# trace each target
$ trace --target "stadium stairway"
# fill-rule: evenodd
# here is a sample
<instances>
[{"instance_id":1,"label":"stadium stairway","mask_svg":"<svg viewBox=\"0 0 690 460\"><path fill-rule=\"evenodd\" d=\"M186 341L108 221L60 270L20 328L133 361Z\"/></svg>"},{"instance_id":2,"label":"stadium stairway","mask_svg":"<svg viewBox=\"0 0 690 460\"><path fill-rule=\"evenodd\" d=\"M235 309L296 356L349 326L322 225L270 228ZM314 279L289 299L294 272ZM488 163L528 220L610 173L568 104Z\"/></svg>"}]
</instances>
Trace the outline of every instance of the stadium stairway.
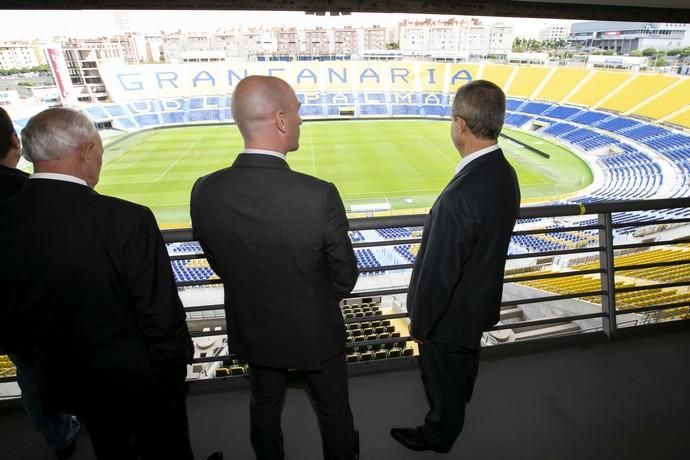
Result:
<instances>
[{"instance_id":1,"label":"stadium stairway","mask_svg":"<svg viewBox=\"0 0 690 460\"><path fill-rule=\"evenodd\" d=\"M685 325L681 330L639 335L642 331L628 331L612 343L592 333L575 339L545 341L535 344L518 344L484 352L473 399L468 406L465 429L448 458L459 459L563 460L600 459L648 460L652 459L679 460L687 458L687 421L690 414L690 399L686 396L690 381L690 367L677 364L690 361L690 329ZM421 460L438 458L438 454L407 451L387 434L392 426L414 426L422 421L427 407L418 371L411 360L409 368L377 373L352 375L349 382L352 408L361 439L362 458L381 460ZM193 386L187 401L192 441L197 459L217 448L223 449L227 459L253 459L250 443L248 414L249 394L246 386L233 389L198 390ZM283 420L287 459L317 460L322 458L318 427L303 384L292 381L286 399ZM54 458L16 401L0 403L0 424L3 458L15 460L48 460ZM85 431L78 436L78 447L74 460L89 460L94 457Z\"/></svg>"}]
</instances>

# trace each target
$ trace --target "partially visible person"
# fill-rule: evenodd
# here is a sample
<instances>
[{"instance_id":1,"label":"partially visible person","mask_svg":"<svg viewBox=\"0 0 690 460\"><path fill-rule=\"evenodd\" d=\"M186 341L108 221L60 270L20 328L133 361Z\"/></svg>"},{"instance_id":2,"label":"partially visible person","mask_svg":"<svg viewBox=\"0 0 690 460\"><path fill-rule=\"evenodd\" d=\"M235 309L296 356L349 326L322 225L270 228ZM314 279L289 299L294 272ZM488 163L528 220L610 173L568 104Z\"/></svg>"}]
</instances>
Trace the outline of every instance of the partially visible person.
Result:
<instances>
[{"instance_id":1,"label":"partially visible person","mask_svg":"<svg viewBox=\"0 0 690 460\"><path fill-rule=\"evenodd\" d=\"M9 114L0 106L0 201L8 198L16 194L24 186L29 175L17 168L21 153L21 146L19 138L15 130Z\"/></svg>"},{"instance_id":2,"label":"partially visible person","mask_svg":"<svg viewBox=\"0 0 690 460\"><path fill-rule=\"evenodd\" d=\"M324 458L328 460L353 460L359 457L359 446L349 402L345 353L344 323L338 302L352 291L358 276L355 255L347 232L348 224L342 200L333 184L291 170L285 159L287 153L298 149L301 120L299 113L300 104L292 88L284 81L275 77L251 76L242 80L233 92L232 113L244 141L244 148L232 165L197 180L191 194L191 216L195 236L202 245L212 267L224 283L226 316L231 351L250 364L251 401L250 406L250 436L257 460L279 460L285 457L281 420L289 369L299 370L310 388L321 431Z\"/></svg>"},{"instance_id":3,"label":"partially visible person","mask_svg":"<svg viewBox=\"0 0 690 460\"><path fill-rule=\"evenodd\" d=\"M47 443L55 452L56 457L61 460L71 458L76 450L76 437L80 429L80 424L74 416L46 409L41 404L32 352L30 348L26 350L18 350L14 353L9 354L9 358L15 364L17 381L21 391L21 399L23 407L36 428L44 437ZM21 156L21 144L8 113L0 106L0 201L7 199L17 194L28 180L28 174L16 168ZM4 247L7 242L0 241L0 245Z\"/></svg>"},{"instance_id":4,"label":"partially visible person","mask_svg":"<svg viewBox=\"0 0 690 460\"><path fill-rule=\"evenodd\" d=\"M43 405L50 409L78 415L88 429L97 459L128 460L192 459L185 402L186 365L191 359L193 348L163 239L151 211L146 207L95 193L102 164L103 146L97 130L85 115L70 109L52 108L33 116L22 132L23 156L34 164L34 172L18 195L0 203L0 239L4 245L0 273L0 290L3 294L0 322L0 347L11 352L33 351Z\"/></svg>"},{"instance_id":5,"label":"partially visible person","mask_svg":"<svg viewBox=\"0 0 690 460\"><path fill-rule=\"evenodd\" d=\"M516 173L504 156L497 142L503 123L505 111L505 95L499 87L488 81L476 80L457 90L452 109L451 139L462 158L453 177L433 206L426 219L421 243L409 285L407 308L411 319L410 333L420 344L419 364L430 409L422 426L391 429L391 435L407 448L418 451L431 450L441 453L449 452L464 427L465 405L470 401L478 370L481 334L499 321L505 261L511 235L519 211L520 193Z\"/></svg>"}]
</instances>

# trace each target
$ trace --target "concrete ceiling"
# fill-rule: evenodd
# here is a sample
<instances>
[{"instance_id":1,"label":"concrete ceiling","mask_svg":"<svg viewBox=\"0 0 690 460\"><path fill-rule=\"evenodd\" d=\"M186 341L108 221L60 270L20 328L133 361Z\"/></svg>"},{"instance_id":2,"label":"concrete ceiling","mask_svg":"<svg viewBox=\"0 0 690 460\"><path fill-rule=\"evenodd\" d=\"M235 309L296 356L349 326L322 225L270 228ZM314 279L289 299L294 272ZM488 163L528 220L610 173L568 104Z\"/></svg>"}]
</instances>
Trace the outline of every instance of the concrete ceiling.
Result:
<instances>
[{"instance_id":1,"label":"concrete ceiling","mask_svg":"<svg viewBox=\"0 0 690 460\"><path fill-rule=\"evenodd\" d=\"M273 0L269 1L255 0L0 0L0 9L204 9L243 10L277 10L346 12L355 11L359 12L453 14L488 16L524 17L655 22L679 22L690 23L690 0L476 0L472 1L432 0Z\"/></svg>"}]
</instances>

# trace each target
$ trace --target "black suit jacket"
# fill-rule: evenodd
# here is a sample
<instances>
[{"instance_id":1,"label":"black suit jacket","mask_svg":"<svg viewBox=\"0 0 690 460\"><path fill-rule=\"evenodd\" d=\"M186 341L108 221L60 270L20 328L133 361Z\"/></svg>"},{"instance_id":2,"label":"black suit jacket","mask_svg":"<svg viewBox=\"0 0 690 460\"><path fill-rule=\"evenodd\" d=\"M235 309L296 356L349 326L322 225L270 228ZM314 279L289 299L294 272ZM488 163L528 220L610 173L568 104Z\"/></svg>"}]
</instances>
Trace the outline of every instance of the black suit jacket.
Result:
<instances>
[{"instance_id":1,"label":"black suit jacket","mask_svg":"<svg viewBox=\"0 0 690 460\"><path fill-rule=\"evenodd\" d=\"M4 200L17 194L28 180L28 174L15 168L11 168L1 165L0 166L0 201Z\"/></svg>"},{"instance_id":2,"label":"black suit jacket","mask_svg":"<svg viewBox=\"0 0 690 460\"><path fill-rule=\"evenodd\" d=\"M455 347L477 348L483 332L498 322L503 283L504 267L511 234L519 211L520 194L516 173L498 149L474 160L453 178L434 204L426 220L421 245L410 282L407 304L411 320L411 332L416 338Z\"/></svg>"},{"instance_id":3,"label":"black suit jacket","mask_svg":"<svg viewBox=\"0 0 690 460\"><path fill-rule=\"evenodd\" d=\"M342 202L334 185L304 174L291 171L283 159L261 154L240 154L232 166L201 178L196 182L191 194L191 216L195 236L201 243L212 267L223 281L225 290L225 306L231 352L252 364L277 368L318 369L321 362L344 352L345 339L343 320L338 301L351 292L358 275L355 257L347 231L348 224Z\"/></svg>"},{"instance_id":4,"label":"black suit jacket","mask_svg":"<svg viewBox=\"0 0 690 460\"><path fill-rule=\"evenodd\" d=\"M0 275L2 302L0 309L0 347L24 354L27 344L33 349L43 398L46 403L65 412L79 414L91 405L123 398L145 398L167 379L184 377L191 346L183 309L178 296L165 246L153 216L148 208L99 194L85 186L56 180L31 179L18 195L0 203L0 240L4 246Z\"/></svg>"}]
</instances>

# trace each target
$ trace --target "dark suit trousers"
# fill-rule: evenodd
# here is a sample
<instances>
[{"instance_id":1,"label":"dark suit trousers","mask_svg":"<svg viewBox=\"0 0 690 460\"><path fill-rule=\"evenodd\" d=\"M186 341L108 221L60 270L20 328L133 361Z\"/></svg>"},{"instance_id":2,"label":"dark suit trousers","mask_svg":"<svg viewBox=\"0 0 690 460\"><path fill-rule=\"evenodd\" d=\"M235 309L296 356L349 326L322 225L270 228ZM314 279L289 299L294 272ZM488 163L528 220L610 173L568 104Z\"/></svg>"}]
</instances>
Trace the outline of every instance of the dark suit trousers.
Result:
<instances>
[{"instance_id":1,"label":"dark suit trousers","mask_svg":"<svg viewBox=\"0 0 690 460\"><path fill-rule=\"evenodd\" d=\"M343 354L322 363L321 372L301 372L309 388L316 411L322 437L324 460L353 460L358 449L358 444L349 402L346 363ZM283 436L281 426L281 416L287 387L288 373L286 369L267 368L250 364L251 395L250 410L250 420L251 442L258 460L284 460Z\"/></svg>"},{"instance_id":2,"label":"dark suit trousers","mask_svg":"<svg viewBox=\"0 0 690 460\"><path fill-rule=\"evenodd\" d=\"M436 446L451 447L463 429L465 413L465 405L470 401L478 370L479 358L479 349L469 349L464 347L450 351L444 349L443 345L436 344L431 342L425 342L420 347L419 363L423 382L430 409L425 418L423 433L427 440Z\"/></svg>"},{"instance_id":3,"label":"dark suit trousers","mask_svg":"<svg viewBox=\"0 0 690 460\"><path fill-rule=\"evenodd\" d=\"M114 396L112 403L97 407L81 416L89 432L97 460L194 460L190 443L186 409L184 382L176 379L175 383L168 384L158 392L144 399Z\"/></svg>"}]
</instances>

